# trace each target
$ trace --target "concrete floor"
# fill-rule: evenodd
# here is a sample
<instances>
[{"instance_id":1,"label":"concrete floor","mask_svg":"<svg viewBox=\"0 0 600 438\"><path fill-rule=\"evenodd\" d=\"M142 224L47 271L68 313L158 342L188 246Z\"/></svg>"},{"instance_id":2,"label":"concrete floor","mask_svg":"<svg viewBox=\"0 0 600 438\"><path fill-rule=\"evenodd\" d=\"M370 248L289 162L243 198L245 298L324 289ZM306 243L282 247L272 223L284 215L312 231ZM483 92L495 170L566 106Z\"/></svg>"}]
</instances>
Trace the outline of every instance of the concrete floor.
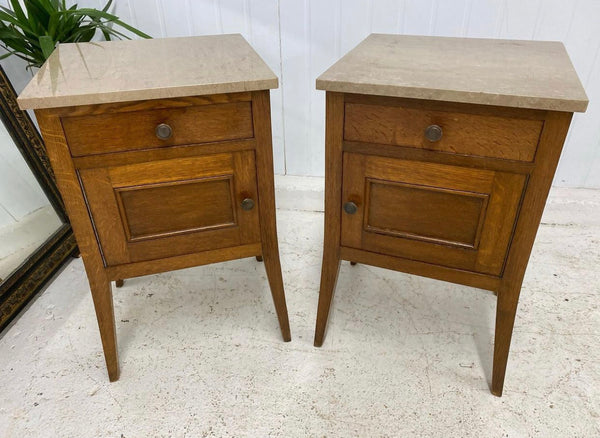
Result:
<instances>
[{"instance_id":1,"label":"concrete floor","mask_svg":"<svg viewBox=\"0 0 600 438\"><path fill-rule=\"evenodd\" d=\"M0 437L207 437L211 436L352 437L420 436L429 437L598 437L600 428L600 191L555 189L552 193L523 287L503 397L498 399L489 393L495 301L492 293L366 266L343 263L325 345L320 350L312 346L319 283L323 214L319 212L278 210L279 235L293 341L282 343L262 264L248 259L128 280L123 288L114 290L122 373L119 382L108 383L89 289L80 260L74 260L0 338ZM279 207L290 204L282 195Z\"/></svg>"}]
</instances>

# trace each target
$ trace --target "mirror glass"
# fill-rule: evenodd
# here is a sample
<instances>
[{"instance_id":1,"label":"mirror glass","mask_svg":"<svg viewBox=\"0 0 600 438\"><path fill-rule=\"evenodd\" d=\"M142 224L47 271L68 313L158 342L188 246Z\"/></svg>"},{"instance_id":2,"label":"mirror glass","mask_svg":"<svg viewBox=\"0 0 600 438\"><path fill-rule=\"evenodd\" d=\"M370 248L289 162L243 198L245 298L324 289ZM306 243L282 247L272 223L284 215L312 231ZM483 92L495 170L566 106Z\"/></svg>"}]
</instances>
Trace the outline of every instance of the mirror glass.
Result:
<instances>
[{"instance_id":1,"label":"mirror glass","mask_svg":"<svg viewBox=\"0 0 600 438\"><path fill-rule=\"evenodd\" d=\"M62 222L49 201L24 159L4 124L0 123L0 283L7 278L56 231L62 226Z\"/></svg>"}]
</instances>

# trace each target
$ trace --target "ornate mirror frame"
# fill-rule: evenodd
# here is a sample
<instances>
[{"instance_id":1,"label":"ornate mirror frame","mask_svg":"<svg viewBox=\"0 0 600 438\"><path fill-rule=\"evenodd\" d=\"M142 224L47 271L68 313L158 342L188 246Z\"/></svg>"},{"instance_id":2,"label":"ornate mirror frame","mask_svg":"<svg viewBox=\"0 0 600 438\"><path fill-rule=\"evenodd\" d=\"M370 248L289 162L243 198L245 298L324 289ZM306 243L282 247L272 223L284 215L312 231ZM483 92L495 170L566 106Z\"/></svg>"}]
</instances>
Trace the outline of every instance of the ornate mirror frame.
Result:
<instances>
[{"instance_id":1,"label":"ornate mirror frame","mask_svg":"<svg viewBox=\"0 0 600 438\"><path fill-rule=\"evenodd\" d=\"M6 128L57 214L64 224L56 231L7 278L0 285L0 332L4 329L8 324L58 270L69 257L78 254L76 243L46 154L44 144L38 131L27 112L20 110L17 104L15 91L0 65L0 117Z\"/></svg>"}]
</instances>

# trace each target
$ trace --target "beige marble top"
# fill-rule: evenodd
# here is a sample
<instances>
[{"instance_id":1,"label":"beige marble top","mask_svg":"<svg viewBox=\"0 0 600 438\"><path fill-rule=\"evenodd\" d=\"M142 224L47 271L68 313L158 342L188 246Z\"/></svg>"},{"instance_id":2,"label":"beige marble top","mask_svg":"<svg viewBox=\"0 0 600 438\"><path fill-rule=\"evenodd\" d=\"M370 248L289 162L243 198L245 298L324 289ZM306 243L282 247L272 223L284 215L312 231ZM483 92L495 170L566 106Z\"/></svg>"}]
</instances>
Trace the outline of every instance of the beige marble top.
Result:
<instances>
[{"instance_id":1,"label":"beige marble top","mask_svg":"<svg viewBox=\"0 0 600 438\"><path fill-rule=\"evenodd\" d=\"M316 82L317 88L322 90L470 103L574 112L583 112L587 109L588 99L562 43L552 42L456 38L376 34L372 34L319 77Z\"/></svg>"},{"instance_id":2,"label":"beige marble top","mask_svg":"<svg viewBox=\"0 0 600 438\"><path fill-rule=\"evenodd\" d=\"M278 78L240 34L160 39L64 44L59 45L17 99L21 109L32 109L162 98L269 89L278 87Z\"/></svg>"}]
</instances>

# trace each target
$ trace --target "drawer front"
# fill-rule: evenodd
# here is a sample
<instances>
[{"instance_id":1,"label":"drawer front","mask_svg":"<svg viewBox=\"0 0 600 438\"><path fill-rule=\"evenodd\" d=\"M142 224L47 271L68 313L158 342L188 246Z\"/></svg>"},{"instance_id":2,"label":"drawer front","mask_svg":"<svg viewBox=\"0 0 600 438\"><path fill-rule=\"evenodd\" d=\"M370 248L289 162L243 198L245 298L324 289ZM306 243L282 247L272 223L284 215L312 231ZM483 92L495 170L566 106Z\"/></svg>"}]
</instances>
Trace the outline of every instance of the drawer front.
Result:
<instances>
[{"instance_id":1,"label":"drawer front","mask_svg":"<svg viewBox=\"0 0 600 438\"><path fill-rule=\"evenodd\" d=\"M257 204L250 209L242 209L242 201L248 198L257 203L256 178L253 150L231 153L199 156L92 169L79 169L79 174L102 251L107 266L150 260L251 243L260 241Z\"/></svg>"},{"instance_id":2,"label":"drawer front","mask_svg":"<svg viewBox=\"0 0 600 438\"><path fill-rule=\"evenodd\" d=\"M543 124L543 120L534 120L465 113L372 104L347 102L345 106L344 140L351 141L374 143L419 148L450 153L530 162L534 159ZM441 139L431 142L426 136L426 129L435 126L441 127Z\"/></svg>"},{"instance_id":3,"label":"drawer front","mask_svg":"<svg viewBox=\"0 0 600 438\"><path fill-rule=\"evenodd\" d=\"M72 116L61 118L63 127L71 153L74 157L123 151L239 139L250 138L254 136L253 130L251 101L191 106L177 108L162 108L128 112L115 112L97 115ZM162 131L163 139L157 133L158 125L168 125L167 131Z\"/></svg>"},{"instance_id":4,"label":"drawer front","mask_svg":"<svg viewBox=\"0 0 600 438\"><path fill-rule=\"evenodd\" d=\"M455 268L494 275L501 275L525 184L526 177L522 175L438 164L346 153L344 158L342 203L353 202L357 207L355 213L342 211L342 245L349 247Z\"/></svg>"}]
</instances>

